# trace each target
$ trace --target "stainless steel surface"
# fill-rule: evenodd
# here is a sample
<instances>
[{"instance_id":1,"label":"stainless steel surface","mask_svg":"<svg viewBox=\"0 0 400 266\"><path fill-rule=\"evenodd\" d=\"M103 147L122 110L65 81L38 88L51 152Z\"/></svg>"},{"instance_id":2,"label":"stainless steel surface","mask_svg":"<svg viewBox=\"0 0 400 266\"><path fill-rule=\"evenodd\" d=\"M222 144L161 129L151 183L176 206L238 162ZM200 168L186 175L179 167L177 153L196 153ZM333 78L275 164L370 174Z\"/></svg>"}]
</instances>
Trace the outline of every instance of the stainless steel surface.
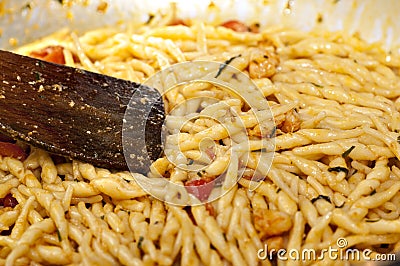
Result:
<instances>
[{"instance_id":1,"label":"stainless steel surface","mask_svg":"<svg viewBox=\"0 0 400 266\"><path fill-rule=\"evenodd\" d=\"M123 21L147 21L149 13L167 9L171 1L176 3L178 16L185 18L199 18L206 21L221 21L232 18L250 22L258 22L263 26L271 26L276 25L306 30L317 28L333 31L342 30L350 34L357 32L364 40L375 41L381 40L388 49L400 45L400 23L396 23L400 15L400 1L394 0L257 0L240 1L230 0L189 0L154 0L150 1L136 0L64 0L64 5L60 5L60 0L1 0L0 5L0 48L11 49L16 45L20 45L49 34L63 27L68 27L79 32L102 26L119 24L123 26Z\"/></svg>"}]
</instances>

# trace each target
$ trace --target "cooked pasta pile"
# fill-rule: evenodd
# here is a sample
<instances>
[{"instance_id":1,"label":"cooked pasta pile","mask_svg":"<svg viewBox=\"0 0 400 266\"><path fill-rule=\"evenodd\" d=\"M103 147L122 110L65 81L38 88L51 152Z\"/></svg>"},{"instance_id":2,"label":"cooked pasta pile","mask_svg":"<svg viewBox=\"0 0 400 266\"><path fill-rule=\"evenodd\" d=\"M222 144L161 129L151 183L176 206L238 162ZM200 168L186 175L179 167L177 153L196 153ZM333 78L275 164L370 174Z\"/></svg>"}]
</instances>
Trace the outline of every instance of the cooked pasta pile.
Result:
<instances>
[{"instance_id":1,"label":"cooked pasta pile","mask_svg":"<svg viewBox=\"0 0 400 266\"><path fill-rule=\"evenodd\" d=\"M347 248L372 249L371 258L380 253L392 253L400 249L400 162L399 133L400 57L387 53L376 44L368 44L355 37L338 33L300 32L281 29L257 29L257 24L248 28L236 21L222 25L211 25L190 21L185 22L154 19L148 23L121 31L115 28L98 29L79 36L66 30L22 48L17 52L39 56L49 56L41 48L61 51L61 63L142 83L156 72L176 63L197 60L209 60L228 63L249 75L265 96L273 113L275 125L262 134L261 126L255 123L245 128L249 138L255 141L265 138L275 139L274 158L269 170L256 170L262 144L251 147L251 155L245 166L236 163L236 171L241 170L244 176L224 196L213 202L191 207L169 205L146 194L128 173L98 168L82 162L63 160L31 146L25 160L0 155L0 194L4 207L0 209L0 264L11 265L67 264L80 265L171 265L176 262L182 265L248 265L338 263L327 256L318 261L278 260L275 255L260 260L258 251L267 245L269 249L314 249L318 252L329 247L337 247L337 239L346 238ZM213 134L214 145L207 158L199 159L199 150L194 147L185 151L187 157L203 163L218 161L219 167L207 168L200 174L186 172L169 162L165 156L154 162L148 175L152 177L163 177L182 184L203 184L222 174L230 164L229 136ZM208 106L223 102L240 117L251 114L241 98L213 85L201 83L178 87L166 94L164 99L168 112L181 103L195 97L212 95L219 102L208 102ZM200 118L181 128L189 139L200 132L218 126L216 121ZM260 184L254 192L248 189L253 181ZM177 112L183 118L187 113Z\"/></svg>"}]
</instances>

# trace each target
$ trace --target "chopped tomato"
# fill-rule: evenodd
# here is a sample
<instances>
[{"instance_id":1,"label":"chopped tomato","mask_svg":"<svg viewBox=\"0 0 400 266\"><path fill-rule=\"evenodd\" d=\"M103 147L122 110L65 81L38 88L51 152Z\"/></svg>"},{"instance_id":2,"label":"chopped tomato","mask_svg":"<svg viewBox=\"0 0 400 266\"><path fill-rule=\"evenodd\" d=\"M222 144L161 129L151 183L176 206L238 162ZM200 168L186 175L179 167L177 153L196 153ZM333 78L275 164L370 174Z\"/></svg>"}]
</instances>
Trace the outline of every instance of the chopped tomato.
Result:
<instances>
[{"instance_id":1,"label":"chopped tomato","mask_svg":"<svg viewBox=\"0 0 400 266\"><path fill-rule=\"evenodd\" d=\"M1 205L5 207L10 207L14 208L18 203L18 202L11 194L7 194L5 197L0 199L0 205Z\"/></svg>"},{"instance_id":2,"label":"chopped tomato","mask_svg":"<svg viewBox=\"0 0 400 266\"><path fill-rule=\"evenodd\" d=\"M237 20L230 20L221 24L221 26L231 29L237 32L248 32L250 28L243 23Z\"/></svg>"},{"instance_id":3,"label":"chopped tomato","mask_svg":"<svg viewBox=\"0 0 400 266\"><path fill-rule=\"evenodd\" d=\"M65 49L61 46L58 45L54 46L49 46L37 51L32 51L30 55L33 57L50 62L56 63L59 64L65 64L65 61L63 51Z\"/></svg>"},{"instance_id":4,"label":"chopped tomato","mask_svg":"<svg viewBox=\"0 0 400 266\"><path fill-rule=\"evenodd\" d=\"M213 205L210 203L206 203L205 206L206 209L211 216L216 217L216 212Z\"/></svg>"},{"instance_id":5,"label":"chopped tomato","mask_svg":"<svg viewBox=\"0 0 400 266\"><path fill-rule=\"evenodd\" d=\"M174 19L167 25L172 26L180 25L187 26L189 25L183 20L181 19L176 19L178 18Z\"/></svg>"},{"instance_id":6,"label":"chopped tomato","mask_svg":"<svg viewBox=\"0 0 400 266\"><path fill-rule=\"evenodd\" d=\"M25 160L26 156L26 154L24 150L19 146L15 144L7 142L0 142L0 156L8 157L12 157L21 160Z\"/></svg>"},{"instance_id":7,"label":"chopped tomato","mask_svg":"<svg viewBox=\"0 0 400 266\"><path fill-rule=\"evenodd\" d=\"M214 186L214 182L206 182L208 181L201 179L197 179L199 180L192 180L185 183L185 187L188 192L193 195L197 197L200 201L204 201L207 200Z\"/></svg>"}]
</instances>

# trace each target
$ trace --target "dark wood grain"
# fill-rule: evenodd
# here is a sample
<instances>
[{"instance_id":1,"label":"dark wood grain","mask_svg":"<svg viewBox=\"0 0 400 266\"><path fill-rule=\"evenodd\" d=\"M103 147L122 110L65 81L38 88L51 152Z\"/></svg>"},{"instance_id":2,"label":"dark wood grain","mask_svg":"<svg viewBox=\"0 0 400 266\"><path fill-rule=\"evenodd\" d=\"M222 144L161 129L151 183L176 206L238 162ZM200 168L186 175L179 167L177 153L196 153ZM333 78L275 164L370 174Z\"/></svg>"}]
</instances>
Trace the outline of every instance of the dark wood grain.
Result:
<instances>
[{"instance_id":1,"label":"dark wood grain","mask_svg":"<svg viewBox=\"0 0 400 266\"><path fill-rule=\"evenodd\" d=\"M153 161L161 155L161 129L165 117L163 103L160 95L157 90L139 84L94 73L15 54L7 51L0 51L0 132L22 140L53 153L93 164L100 167L119 169L129 169L124 157L121 137L123 118L128 104L134 92L140 92L140 97L131 99L134 103L132 108L137 109L132 113L147 116L143 107L143 96L148 100L144 104L153 106L147 120L129 119L133 129L145 126L146 130L145 136L137 136L129 140L129 144L136 152L134 158L148 157ZM129 160L131 171L146 172L149 165L138 160ZM146 147L143 147L143 138L145 138Z\"/></svg>"}]
</instances>

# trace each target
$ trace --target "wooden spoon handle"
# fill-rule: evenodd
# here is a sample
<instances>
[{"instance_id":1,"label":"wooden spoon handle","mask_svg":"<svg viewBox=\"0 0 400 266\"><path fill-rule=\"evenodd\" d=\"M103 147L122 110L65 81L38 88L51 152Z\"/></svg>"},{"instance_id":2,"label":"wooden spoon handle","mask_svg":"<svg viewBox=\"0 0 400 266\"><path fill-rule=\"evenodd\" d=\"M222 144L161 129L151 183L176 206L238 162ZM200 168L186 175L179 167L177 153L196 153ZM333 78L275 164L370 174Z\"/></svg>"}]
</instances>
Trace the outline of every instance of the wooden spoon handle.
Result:
<instances>
[{"instance_id":1,"label":"wooden spoon handle","mask_svg":"<svg viewBox=\"0 0 400 266\"><path fill-rule=\"evenodd\" d=\"M131 139L128 144L135 148L136 154L128 158L149 158L148 162L144 163L138 160L129 160L130 169L140 172L146 172L151 160L157 159L161 153L161 130L165 117L162 99L157 90L136 83L99 74L48 62L0 50L0 131L7 134L53 153L94 164L94 166L118 169L128 169L123 150L122 141L122 126L124 116L127 106L130 102L138 121L131 119L132 131L145 126L145 136L139 136L139 139ZM146 115L144 105L151 106L151 112ZM147 99L144 104L143 97Z\"/></svg>"}]
</instances>

